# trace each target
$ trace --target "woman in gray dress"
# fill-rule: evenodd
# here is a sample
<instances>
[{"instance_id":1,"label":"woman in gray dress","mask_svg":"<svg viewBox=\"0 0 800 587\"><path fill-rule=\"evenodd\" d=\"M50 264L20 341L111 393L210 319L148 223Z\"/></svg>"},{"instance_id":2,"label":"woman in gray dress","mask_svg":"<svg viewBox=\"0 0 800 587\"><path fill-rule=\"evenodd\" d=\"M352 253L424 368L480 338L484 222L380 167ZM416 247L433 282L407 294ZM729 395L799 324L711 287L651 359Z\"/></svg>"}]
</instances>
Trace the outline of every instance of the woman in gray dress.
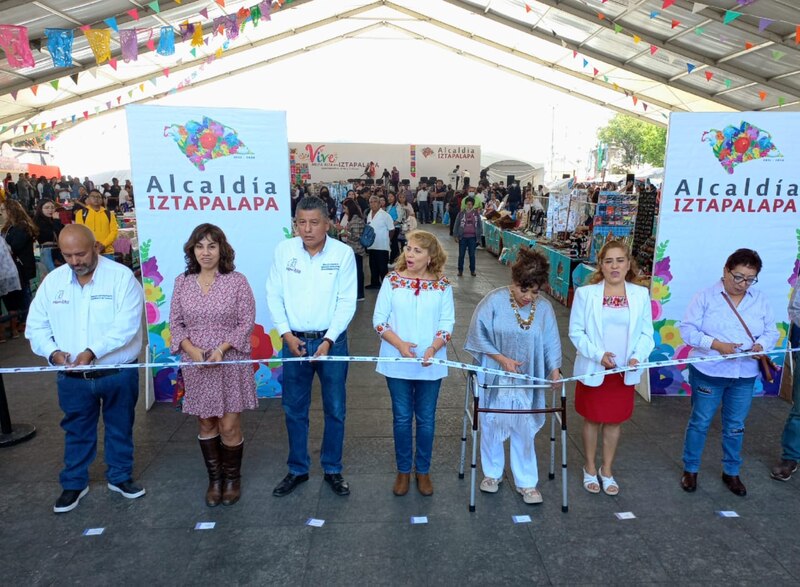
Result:
<instances>
[{"instance_id":1,"label":"woman in gray dress","mask_svg":"<svg viewBox=\"0 0 800 587\"><path fill-rule=\"evenodd\" d=\"M541 253L522 247L512 268L512 284L492 291L481 301L474 312L468 333L465 348L481 366L552 380L561 378L561 346L554 311L549 301L538 293L548 279L549 263ZM480 417L481 435L481 462L485 477L479 487L486 493L497 493L504 474L504 441L510 438L511 467L517 492L521 494L526 504L542 503L542 497L537 488L538 470L533 438L544 423L544 414L506 414L482 413ZM481 401L484 407L496 409L541 409L545 407L544 389L520 389L516 379L488 374L480 381L486 385L503 387L485 390Z\"/></svg>"}]
</instances>

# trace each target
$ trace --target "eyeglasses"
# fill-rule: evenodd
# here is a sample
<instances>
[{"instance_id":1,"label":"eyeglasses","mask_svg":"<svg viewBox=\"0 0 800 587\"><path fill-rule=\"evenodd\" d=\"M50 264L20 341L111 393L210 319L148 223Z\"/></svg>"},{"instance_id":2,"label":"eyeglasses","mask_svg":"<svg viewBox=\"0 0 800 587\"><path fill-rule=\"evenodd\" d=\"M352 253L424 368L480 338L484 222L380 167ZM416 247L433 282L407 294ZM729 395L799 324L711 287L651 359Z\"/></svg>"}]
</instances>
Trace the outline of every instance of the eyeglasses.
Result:
<instances>
[{"instance_id":1,"label":"eyeglasses","mask_svg":"<svg viewBox=\"0 0 800 587\"><path fill-rule=\"evenodd\" d=\"M733 273L729 271L734 283L739 284L745 282L748 287L758 283L758 277L752 277L748 278L742 275Z\"/></svg>"}]
</instances>

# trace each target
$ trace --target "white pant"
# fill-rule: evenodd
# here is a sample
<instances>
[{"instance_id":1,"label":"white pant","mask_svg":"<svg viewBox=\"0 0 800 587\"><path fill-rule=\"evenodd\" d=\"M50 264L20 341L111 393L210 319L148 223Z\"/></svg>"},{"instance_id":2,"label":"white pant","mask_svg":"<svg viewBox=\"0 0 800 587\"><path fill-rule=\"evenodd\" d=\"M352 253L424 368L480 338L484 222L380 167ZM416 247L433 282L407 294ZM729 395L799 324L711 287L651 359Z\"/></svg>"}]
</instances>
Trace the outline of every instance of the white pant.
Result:
<instances>
[{"instance_id":1,"label":"white pant","mask_svg":"<svg viewBox=\"0 0 800 587\"><path fill-rule=\"evenodd\" d=\"M522 488L529 488L536 487L538 483L538 467L534 444L534 438L525 419L534 417L529 415L496 414L494 417L509 418L506 424L510 426L510 454L511 468L516 486ZM487 414L480 414L480 421L481 435L480 442L482 470L485 476L495 478L502 478L504 474L505 458L504 441L500 440L501 434L498 429L498 425L486 421Z\"/></svg>"}]
</instances>

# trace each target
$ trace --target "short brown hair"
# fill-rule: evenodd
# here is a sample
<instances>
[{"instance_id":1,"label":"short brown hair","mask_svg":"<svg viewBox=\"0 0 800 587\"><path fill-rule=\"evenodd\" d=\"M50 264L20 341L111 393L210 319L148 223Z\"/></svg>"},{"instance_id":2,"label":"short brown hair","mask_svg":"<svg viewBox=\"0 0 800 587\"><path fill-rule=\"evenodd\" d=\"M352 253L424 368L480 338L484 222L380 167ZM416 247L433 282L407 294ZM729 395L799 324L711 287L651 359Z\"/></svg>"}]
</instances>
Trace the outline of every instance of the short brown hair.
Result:
<instances>
[{"instance_id":1,"label":"short brown hair","mask_svg":"<svg viewBox=\"0 0 800 587\"><path fill-rule=\"evenodd\" d=\"M512 281L518 286L522 288L529 289L535 287L539 289L548 282L549 270L549 260L540 252L527 247L520 247L516 261L512 266Z\"/></svg>"},{"instance_id":2,"label":"short brown hair","mask_svg":"<svg viewBox=\"0 0 800 587\"><path fill-rule=\"evenodd\" d=\"M447 254L436 237L432 233L422 230L413 230L406 234L407 242L415 241L430 254L431 261L428 268L430 272L440 278L447 258ZM405 256L405 250L399 256L395 264L396 271L404 271L407 267Z\"/></svg>"},{"instance_id":3,"label":"short brown hair","mask_svg":"<svg viewBox=\"0 0 800 587\"><path fill-rule=\"evenodd\" d=\"M224 233L218 226L209 223L205 223L196 227L183 247L186 264L186 274L198 274L200 271L200 266L195 256L194 251L196 245L204 238L219 244L220 254L218 269L221 274L226 274L235 270L235 252L229 243Z\"/></svg>"}]
</instances>

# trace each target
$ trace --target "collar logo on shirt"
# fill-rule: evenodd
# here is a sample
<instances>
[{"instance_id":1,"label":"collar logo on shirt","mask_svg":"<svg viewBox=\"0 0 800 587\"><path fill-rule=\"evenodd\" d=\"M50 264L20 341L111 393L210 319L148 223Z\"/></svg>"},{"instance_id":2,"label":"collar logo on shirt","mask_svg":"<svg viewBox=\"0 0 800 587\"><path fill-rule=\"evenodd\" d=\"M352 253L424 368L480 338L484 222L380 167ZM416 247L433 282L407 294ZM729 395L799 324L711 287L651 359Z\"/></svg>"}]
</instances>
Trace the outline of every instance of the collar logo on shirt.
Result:
<instances>
[{"instance_id":1,"label":"collar logo on shirt","mask_svg":"<svg viewBox=\"0 0 800 587\"><path fill-rule=\"evenodd\" d=\"M292 258L287 265L286 270L292 272L299 274L301 273L301 270L296 268L297 262L297 258Z\"/></svg>"},{"instance_id":2,"label":"collar logo on shirt","mask_svg":"<svg viewBox=\"0 0 800 587\"><path fill-rule=\"evenodd\" d=\"M65 292L64 290L59 290L57 293L55 299L51 302L54 304L68 304L71 302L68 300L63 299Z\"/></svg>"}]
</instances>

